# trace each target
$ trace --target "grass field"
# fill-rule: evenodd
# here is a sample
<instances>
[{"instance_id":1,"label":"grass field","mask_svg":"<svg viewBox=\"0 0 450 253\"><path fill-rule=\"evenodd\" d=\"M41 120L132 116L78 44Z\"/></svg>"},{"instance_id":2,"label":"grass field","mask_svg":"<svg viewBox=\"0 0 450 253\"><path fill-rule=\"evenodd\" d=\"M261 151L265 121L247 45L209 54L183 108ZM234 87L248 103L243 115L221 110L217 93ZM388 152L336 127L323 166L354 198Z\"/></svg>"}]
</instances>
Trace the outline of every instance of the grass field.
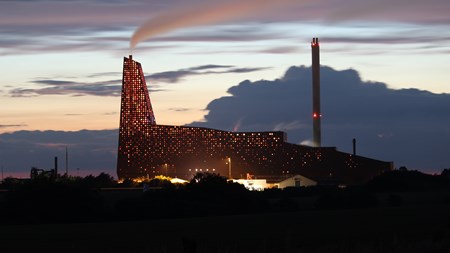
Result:
<instances>
[{"instance_id":1,"label":"grass field","mask_svg":"<svg viewBox=\"0 0 450 253\"><path fill-rule=\"evenodd\" d=\"M103 252L107 253L124 252L206 252L221 252L225 253L244 252L303 252L307 253L336 252L387 252L450 252L450 205L443 205L380 207L365 209L320 211L311 210L283 213L231 216L215 216L199 218L120 222L68 224L14 225L0 226L0 252Z\"/></svg>"}]
</instances>

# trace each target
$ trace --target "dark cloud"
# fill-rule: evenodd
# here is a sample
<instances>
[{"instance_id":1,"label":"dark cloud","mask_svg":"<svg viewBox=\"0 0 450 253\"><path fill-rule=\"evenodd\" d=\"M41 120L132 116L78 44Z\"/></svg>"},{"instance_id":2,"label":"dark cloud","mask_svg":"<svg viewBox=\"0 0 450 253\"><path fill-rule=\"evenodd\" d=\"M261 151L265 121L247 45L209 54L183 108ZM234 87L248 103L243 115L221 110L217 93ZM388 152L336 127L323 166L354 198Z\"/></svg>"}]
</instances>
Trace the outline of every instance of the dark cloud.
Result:
<instances>
[{"instance_id":1,"label":"dark cloud","mask_svg":"<svg viewBox=\"0 0 450 253\"><path fill-rule=\"evenodd\" d=\"M351 152L352 139L356 138L358 142L358 154L382 160L394 161L397 166L405 165L411 168L428 169L440 169L450 166L450 161L446 153L449 149L450 137L449 129L450 123L450 94L434 94L430 92L414 89L406 89L396 90L388 88L384 83L362 81L356 71L351 69L340 71L327 67L321 67L322 95L322 138L324 146L337 146L340 150ZM250 131L282 130L287 132L290 143L310 142L312 134L311 106L311 68L303 67L291 67L282 78L271 81L264 80L255 82L245 81L229 89L230 96L213 100L207 107L208 112L203 122L192 122L191 125L228 130Z\"/></svg>"},{"instance_id":2,"label":"dark cloud","mask_svg":"<svg viewBox=\"0 0 450 253\"><path fill-rule=\"evenodd\" d=\"M438 34L431 36L425 36L425 35L417 37L410 34L403 36L370 36L360 37L356 36L352 37L348 36L344 37L345 36L330 36L326 37L326 42L344 43L367 44L403 44L424 43L433 43L437 41L440 43L446 43L450 42L450 37L444 35L444 36Z\"/></svg>"},{"instance_id":3,"label":"dark cloud","mask_svg":"<svg viewBox=\"0 0 450 253\"><path fill-rule=\"evenodd\" d=\"M194 75L198 74L198 73L194 71L184 70L180 70L176 71L171 71L161 72L149 75L148 74L145 78L150 80L154 82L158 82L175 83L179 81L181 79L187 76Z\"/></svg>"},{"instance_id":4,"label":"dark cloud","mask_svg":"<svg viewBox=\"0 0 450 253\"><path fill-rule=\"evenodd\" d=\"M242 29L239 33L232 33L226 32L216 31L212 33L210 31L207 35L198 33L187 35L179 35L163 36L156 38L152 39L152 41L165 42L242 42L244 41L249 42L254 41L275 40L293 37L286 34L276 33L266 33L264 34L256 33L253 26L246 28L248 27L243 26L246 30Z\"/></svg>"},{"instance_id":5,"label":"dark cloud","mask_svg":"<svg viewBox=\"0 0 450 253\"><path fill-rule=\"evenodd\" d=\"M267 67L263 68L239 68L231 69L226 71L222 71L222 72L219 71L205 72L209 74L214 74L231 73L247 73L259 71L268 69L270 68Z\"/></svg>"},{"instance_id":6,"label":"dark cloud","mask_svg":"<svg viewBox=\"0 0 450 253\"><path fill-rule=\"evenodd\" d=\"M195 67L188 68L191 70L195 70L193 71L200 70L214 69L231 68L235 66L227 65L217 65L212 64L208 65L204 65Z\"/></svg>"},{"instance_id":7,"label":"dark cloud","mask_svg":"<svg viewBox=\"0 0 450 253\"><path fill-rule=\"evenodd\" d=\"M122 74L122 72L105 72L101 73L95 73L87 76L87 77L92 78L100 77L111 76L118 77L116 76L121 76Z\"/></svg>"},{"instance_id":8,"label":"dark cloud","mask_svg":"<svg viewBox=\"0 0 450 253\"><path fill-rule=\"evenodd\" d=\"M5 171L5 176L13 175L29 175L30 168L34 166L43 169L50 169L54 168L54 157L59 157L59 167L60 171L65 171L65 149L68 148L69 160L69 172L72 176L77 174L76 168L80 168L80 174L92 173L104 171L115 176L118 135L118 130L82 130L74 132L52 131L22 131L0 134L0 160Z\"/></svg>"},{"instance_id":9,"label":"dark cloud","mask_svg":"<svg viewBox=\"0 0 450 253\"><path fill-rule=\"evenodd\" d=\"M19 88L13 89L9 92L10 96L17 97L24 97L42 95L59 95L82 96L120 96L121 90L121 80L108 80L100 82L78 82L62 80L44 79L39 80L35 80L30 82L45 87L43 88L29 88L25 89Z\"/></svg>"},{"instance_id":10,"label":"dark cloud","mask_svg":"<svg viewBox=\"0 0 450 253\"><path fill-rule=\"evenodd\" d=\"M283 47L273 47L265 49L259 51L257 51L261 53L276 54L288 54L295 53L299 52L299 47L290 46L287 46Z\"/></svg>"},{"instance_id":11,"label":"dark cloud","mask_svg":"<svg viewBox=\"0 0 450 253\"><path fill-rule=\"evenodd\" d=\"M121 93L122 79L111 79L102 81L88 82L81 82L65 80L45 78L41 78L41 79L30 81L30 83L39 85L39 88L14 88L8 91L9 96L16 97L30 97L42 95L57 95L80 96L120 96ZM95 78L107 76L116 76L122 74L118 72L105 72L103 73L97 73L86 76L88 78ZM152 85L152 89L148 91L155 92L165 91L157 85ZM164 79L165 73L156 74L157 79ZM77 77L64 77L64 79L77 79ZM168 78L174 78L170 76L170 72L167 73Z\"/></svg>"},{"instance_id":12,"label":"dark cloud","mask_svg":"<svg viewBox=\"0 0 450 253\"><path fill-rule=\"evenodd\" d=\"M409 55L412 51L416 54L428 54L432 53L437 54L444 54L448 44L450 43L450 35L440 34L432 34L414 29L406 29L406 31L400 33L395 31L395 35L385 34L387 35L369 36L360 36L356 34L348 36L328 36L321 39L327 43L337 43L350 45L351 44L359 46L364 44L373 46L369 49L355 49L355 53L361 53L365 55L369 55L386 54L382 47L374 48L375 44L384 45L388 47L398 45L405 45L404 48L396 50L397 54L404 54ZM341 49L333 49L337 52L345 52L348 50L342 47Z\"/></svg>"},{"instance_id":13,"label":"dark cloud","mask_svg":"<svg viewBox=\"0 0 450 253\"><path fill-rule=\"evenodd\" d=\"M25 124L8 124L10 125L6 124L2 124L1 126L0 124L0 128L8 128L23 127L28 125Z\"/></svg>"},{"instance_id":14,"label":"dark cloud","mask_svg":"<svg viewBox=\"0 0 450 253\"><path fill-rule=\"evenodd\" d=\"M38 54L47 52L90 51L123 50L123 43L130 39L126 36L104 39L101 35L103 31L120 32L120 28L100 27L93 29L53 25L49 25L44 27L32 24L26 27L25 26L15 27L2 27L0 24L0 33L4 34L0 40L0 55Z\"/></svg>"},{"instance_id":15,"label":"dark cloud","mask_svg":"<svg viewBox=\"0 0 450 253\"><path fill-rule=\"evenodd\" d=\"M104 115L116 115L119 113L117 112L107 112L109 113L104 113Z\"/></svg>"},{"instance_id":16,"label":"dark cloud","mask_svg":"<svg viewBox=\"0 0 450 253\"><path fill-rule=\"evenodd\" d=\"M32 81L32 83L47 85L58 86L73 86L78 85L78 83L70 81L51 80L48 79L44 80L40 80Z\"/></svg>"},{"instance_id":17,"label":"dark cloud","mask_svg":"<svg viewBox=\"0 0 450 253\"><path fill-rule=\"evenodd\" d=\"M0 12L0 34L0 55L23 54L77 50L75 51L123 50L129 39L129 33L138 25L143 23L149 18L164 12L179 8L180 4L191 6L198 5L199 0L167 1L101 0L89 1L85 0L71 1L50 0L10 1L3 0ZM289 1L288 8L262 13L251 13L239 21L243 26L232 25L221 29L200 29L193 32L171 34L156 38L151 42L193 42L197 41L218 42L232 42L272 40L290 38L298 38L302 35L278 31L264 27L270 22L306 23L303 21L324 22L340 25L342 21L356 22L360 24L372 24L367 27L377 27L381 23L382 28L388 28L395 24L410 24L417 25L418 31L412 32L402 38L394 38L395 42L413 43L434 38L438 40L448 34L450 3L444 0L421 1L417 0L380 1L362 0L347 0L343 1L326 0L310 2L306 5L302 2ZM378 36L369 36L374 43L386 43L381 39L377 40ZM208 4L224 2L217 0L208 0ZM360 34L355 34L354 40L358 40ZM140 47L142 51L153 47Z\"/></svg>"},{"instance_id":18,"label":"dark cloud","mask_svg":"<svg viewBox=\"0 0 450 253\"><path fill-rule=\"evenodd\" d=\"M228 65L216 65L210 64L212 65L205 65L193 67L185 69L182 69L174 71L169 71L156 73L146 76L146 79L150 80L153 82L159 82L174 83L178 82L182 79L190 76L212 74L216 74L239 73L246 73L260 71L268 68L238 68L234 66ZM222 70L216 70L220 68Z\"/></svg>"},{"instance_id":19,"label":"dark cloud","mask_svg":"<svg viewBox=\"0 0 450 253\"><path fill-rule=\"evenodd\" d=\"M81 116L85 114L79 114L71 113L69 114L64 114L64 116Z\"/></svg>"},{"instance_id":20,"label":"dark cloud","mask_svg":"<svg viewBox=\"0 0 450 253\"><path fill-rule=\"evenodd\" d=\"M426 2L419 0L398 0L394 2L387 0L379 0L375 1L367 0L347 0L332 4L324 14L326 14L325 18L331 22L354 20L380 21L383 22L392 21L404 23L440 24L449 24L450 19L444 13L450 9L450 3L444 0L431 0ZM331 4L334 1L326 1L318 4L321 5Z\"/></svg>"},{"instance_id":21,"label":"dark cloud","mask_svg":"<svg viewBox=\"0 0 450 253\"><path fill-rule=\"evenodd\" d=\"M181 112L185 112L193 110L190 108L183 108L179 107L177 108L169 108L170 111Z\"/></svg>"}]
</instances>

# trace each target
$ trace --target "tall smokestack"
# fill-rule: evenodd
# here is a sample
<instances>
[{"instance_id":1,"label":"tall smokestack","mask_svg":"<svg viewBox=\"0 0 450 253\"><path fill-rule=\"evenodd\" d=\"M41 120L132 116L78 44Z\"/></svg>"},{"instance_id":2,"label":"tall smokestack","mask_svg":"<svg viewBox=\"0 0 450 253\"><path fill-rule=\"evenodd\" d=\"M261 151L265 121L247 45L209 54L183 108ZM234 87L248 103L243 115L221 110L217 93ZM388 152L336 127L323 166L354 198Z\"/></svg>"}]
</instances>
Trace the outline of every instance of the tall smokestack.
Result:
<instances>
[{"instance_id":1,"label":"tall smokestack","mask_svg":"<svg viewBox=\"0 0 450 253\"><path fill-rule=\"evenodd\" d=\"M352 142L353 144L353 155L356 155L356 140L354 137Z\"/></svg>"},{"instance_id":2,"label":"tall smokestack","mask_svg":"<svg viewBox=\"0 0 450 253\"><path fill-rule=\"evenodd\" d=\"M321 127L320 120L321 116L320 103L320 49L319 42L318 38L313 38L311 45L312 51L312 73L313 107L313 145L316 147L321 147Z\"/></svg>"}]
</instances>

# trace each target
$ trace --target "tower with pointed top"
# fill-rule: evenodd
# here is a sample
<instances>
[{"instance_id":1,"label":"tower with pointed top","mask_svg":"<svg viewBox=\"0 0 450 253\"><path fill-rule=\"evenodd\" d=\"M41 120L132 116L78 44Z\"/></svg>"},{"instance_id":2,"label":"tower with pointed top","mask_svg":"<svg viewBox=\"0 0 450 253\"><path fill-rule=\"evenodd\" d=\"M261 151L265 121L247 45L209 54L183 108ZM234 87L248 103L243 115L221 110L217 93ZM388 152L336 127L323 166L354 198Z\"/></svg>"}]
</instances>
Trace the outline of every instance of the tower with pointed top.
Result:
<instances>
[{"instance_id":1,"label":"tower with pointed top","mask_svg":"<svg viewBox=\"0 0 450 253\"><path fill-rule=\"evenodd\" d=\"M121 99L120 123L119 132L119 138L117 168L117 173L119 178L128 178L137 177L133 174L143 175L142 170L145 170L145 162L140 158L143 152L148 150L149 141L148 136L149 126L156 125L155 117L153 111L143 71L140 63L133 60L131 54L128 58L124 57Z\"/></svg>"}]
</instances>

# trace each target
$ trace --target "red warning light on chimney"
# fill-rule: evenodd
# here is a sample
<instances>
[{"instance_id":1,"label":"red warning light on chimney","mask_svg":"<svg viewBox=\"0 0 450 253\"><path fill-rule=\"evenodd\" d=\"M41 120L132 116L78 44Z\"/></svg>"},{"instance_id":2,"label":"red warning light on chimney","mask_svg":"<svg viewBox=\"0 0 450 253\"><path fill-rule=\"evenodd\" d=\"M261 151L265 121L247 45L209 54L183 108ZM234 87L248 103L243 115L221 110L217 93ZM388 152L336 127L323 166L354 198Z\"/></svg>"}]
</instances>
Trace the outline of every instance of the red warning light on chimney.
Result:
<instances>
[{"instance_id":1,"label":"red warning light on chimney","mask_svg":"<svg viewBox=\"0 0 450 253\"><path fill-rule=\"evenodd\" d=\"M313 42L312 40L311 45L313 47L320 46L319 43L319 42L318 38L313 38Z\"/></svg>"}]
</instances>

